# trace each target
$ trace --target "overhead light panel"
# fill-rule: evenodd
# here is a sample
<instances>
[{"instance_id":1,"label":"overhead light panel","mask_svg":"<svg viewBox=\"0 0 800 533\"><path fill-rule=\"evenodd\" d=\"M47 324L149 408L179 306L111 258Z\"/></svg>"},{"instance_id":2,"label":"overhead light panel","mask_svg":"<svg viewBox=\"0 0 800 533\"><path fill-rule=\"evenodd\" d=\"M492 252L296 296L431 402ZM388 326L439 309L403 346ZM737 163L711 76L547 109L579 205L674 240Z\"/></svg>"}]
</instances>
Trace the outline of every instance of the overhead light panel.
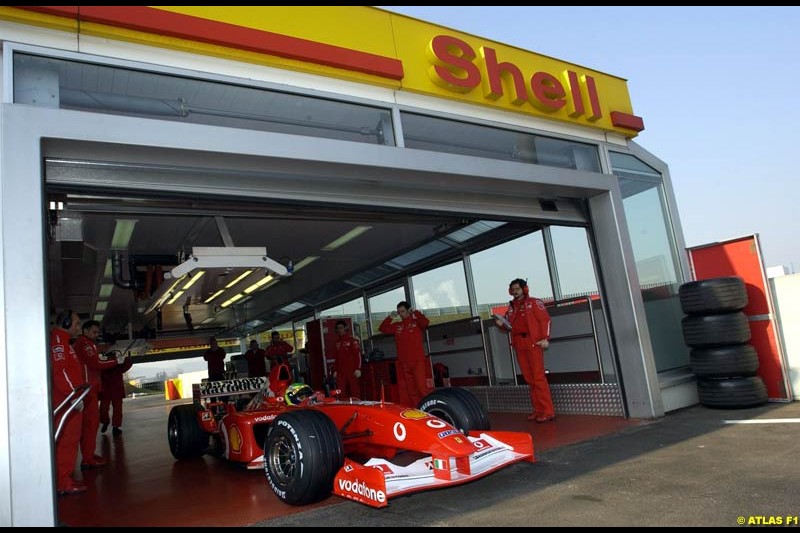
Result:
<instances>
[{"instance_id":1,"label":"overhead light panel","mask_svg":"<svg viewBox=\"0 0 800 533\"><path fill-rule=\"evenodd\" d=\"M101 284L99 294L99 298L106 299L110 297L112 293L114 285L112 284Z\"/></svg>"},{"instance_id":2,"label":"overhead light panel","mask_svg":"<svg viewBox=\"0 0 800 533\"><path fill-rule=\"evenodd\" d=\"M225 292L225 289L221 289L217 291L211 296L204 301L204 303L208 304L219 296L224 292Z\"/></svg>"},{"instance_id":3,"label":"overhead light panel","mask_svg":"<svg viewBox=\"0 0 800 533\"><path fill-rule=\"evenodd\" d=\"M358 226L353 229L322 248L322 250L327 252L332 251L338 248L364 233L372 228L372 226Z\"/></svg>"},{"instance_id":4,"label":"overhead light panel","mask_svg":"<svg viewBox=\"0 0 800 533\"><path fill-rule=\"evenodd\" d=\"M221 304L221 307L225 308L236 302L244 297L244 294L240 293L234 296L228 300Z\"/></svg>"},{"instance_id":5,"label":"overhead light panel","mask_svg":"<svg viewBox=\"0 0 800 533\"><path fill-rule=\"evenodd\" d=\"M127 249L130 240L136 224L139 221L135 219L117 219L111 245L111 249Z\"/></svg>"},{"instance_id":6,"label":"overhead light panel","mask_svg":"<svg viewBox=\"0 0 800 533\"><path fill-rule=\"evenodd\" d=\"M216 317L214 316L210 316L201 322L201 325L204 325L212 322L215 321Z\"/></svg>"},{"instance_id":7,"label":"overhead light panel","mask_svg":"<svg viewBox=\"0 0 800 533\"><path fill-rule=\"evenodd\" d=\"M107 301L103 301L101 302L97 302L95 307L95 311L104 311L107 309L108 303Z\"/></svg>"},{"instance_id":8,"label":"overhead light panel","mask_svg":"<svg viewBox=\"0 0 800 533\"><path fill-rule=\"evenodd\" d=\"M319 256L309 256L304 259L295 265L294 266L293 270L294 272L298 271L306 266L307 266L318 259L319 259Z\"/></svg>"},{"instance_id":9,"label":"overhead light panel","mask_svg":"<svg viewBox=\"0 0 800 533\"><path fill-rule=\"evenodd\" d=\"M185 291L183 290L179 290L181 291L177 291L167 302L167 305L170 305L174 303L183 295Z\"/></svg>"},{"instance_id":10,"label":"overhead light panel","mask_svg":"<svg viewBox=\"0 0 800 533\"><path fill-rule=\"evenodd\" d=\"M249 294L270 282L274 280L274 277L271 275L267 275L256 283L248 287L242 291L246 294Z\"/></svg>"},{"instance_id":11,"label":"overhead light panel","mask_svg":"<svg viewBox=\"0 0 800 533\"><path fill-rule=\"evenodd\" d=\"M232 281L228 283L225 287L227 289L231 288L237 284L252 273L254 271L252 270L247 270L241 274Z\"/></svg>"},{"instance_id":12,"label":"overhead light panel","mask_svg":"<svg viewBox=\"0 0 800 533\"><path fill-rule=\"evenodd\" d=\"M104 314L100 313L102 314L96 314L93 316L93 320L98 322L102 322L104 315Z\"/></svg>"},{"instance_id":13,"label":"overhead light panel","mask_svg":"<svg viewBox=\"0 0 800 533\"><path fill-rule=\"evenodd\" d=\"M112 263L111 259L107 259L104 272L104 277L105 279L109 279L113 277Z\"/></svg>"},{"instance_id":14,"label":"overhead light panel","mask_svg":"<svg viewBox=\"0 0 800 533\"><path fill-rule=\"evenodd\" d=\"M171 270L172 277L176 278L198 269L239 269L243 268L250 269L264 268L275 275L282 276L290 275L286 267L268 257L266 251L266 247L193 247L191 256L185 261Z\"/></svg>"},{"instance_id":15,"label":"overhead light panel","mask_svg":"<svg viewBox=\"0 0 800 533\"><path fill-rule=\"evenodd\" d=\"M205 274L205 273L206 272L201 270L191 277L191 279L184 285L183 290L187 290L188 289L198 280Z\"/></svg>"}]
</instances>

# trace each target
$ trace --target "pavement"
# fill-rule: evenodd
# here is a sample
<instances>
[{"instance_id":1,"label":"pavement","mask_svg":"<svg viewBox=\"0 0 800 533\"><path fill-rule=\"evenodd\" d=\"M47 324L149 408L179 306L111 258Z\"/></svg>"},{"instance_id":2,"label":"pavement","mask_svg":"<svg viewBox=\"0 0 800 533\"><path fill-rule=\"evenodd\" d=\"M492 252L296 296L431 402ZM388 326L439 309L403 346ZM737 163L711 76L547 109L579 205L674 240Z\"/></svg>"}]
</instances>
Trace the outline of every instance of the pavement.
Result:
<instances>
[{"instance_id":1,"label":"pavement","mask_svg":"<svg viewBox=\"0 0 800 533\"><path fill-rule=\"evenodd\" d=\"M347 501L252 524L257 526L487 526L681 526L800 525L800 402L774 403L751 409L723 410L694 406L641 425L627 427L617 433L538 453L536 463L517 464L465 485L404 496L391 500L388 508L378 509Z\"/></svg>"}]
</instances>

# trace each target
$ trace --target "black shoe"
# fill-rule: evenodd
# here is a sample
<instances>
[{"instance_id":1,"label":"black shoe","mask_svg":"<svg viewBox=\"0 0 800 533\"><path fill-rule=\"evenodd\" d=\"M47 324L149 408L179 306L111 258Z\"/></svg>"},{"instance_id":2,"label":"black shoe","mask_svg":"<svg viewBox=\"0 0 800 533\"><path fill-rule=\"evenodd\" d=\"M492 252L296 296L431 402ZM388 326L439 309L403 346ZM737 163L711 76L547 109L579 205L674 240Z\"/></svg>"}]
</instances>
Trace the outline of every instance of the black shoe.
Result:
<instances>
[{"instance_id":1,"label":"black shoe","mask_svg":"<svg viewBox=\"0 0 800 533\"><path fill-rule=\"evenodd\" d=\"M122 429L118 427L114 426L112 430L112 434L115 436L118 436L122 434Z\"/></svg>"},{"instance_id":2,"label":"black shoe","mask_svg":"<svg viewBox=\"0 0 800 533\"><path fill-rule=\"evenodd\" d=\"M106 433L107 430L109 425L108 423L103 423L101 429L101 433Z\"/></svg>"}]
</instances>

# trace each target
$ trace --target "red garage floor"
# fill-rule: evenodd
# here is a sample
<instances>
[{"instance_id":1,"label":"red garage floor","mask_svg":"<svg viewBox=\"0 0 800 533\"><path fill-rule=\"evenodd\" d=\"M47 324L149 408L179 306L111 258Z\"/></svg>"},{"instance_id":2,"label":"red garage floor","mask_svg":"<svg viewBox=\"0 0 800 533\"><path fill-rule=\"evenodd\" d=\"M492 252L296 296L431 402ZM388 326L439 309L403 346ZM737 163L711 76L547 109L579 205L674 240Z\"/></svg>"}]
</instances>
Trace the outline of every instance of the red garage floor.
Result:
<instances>
[{"instance_id":1,"label":"red garage floor","mask_svg":"<svg viewBox=\"0 0 800 533\"><path fill-rule=\"evenodd\" d=\"M84 494L58 497L59 522L73 527L88 526L242 526L277 516L304 511L314 506L292 507L280 502L268 487L262 470L248 471L213 457L178 462L170 455L166 437L166 422L169 411L175 402L166 403L160 398L148 397L124 401L124 434L116 438L108 434L98 436L98 452L109 460L109 465L102 469L82 471L83 479L90 489ZM491 413L492 427L498 430L528 431L533 435L535 450L542 451L615 432L627 426L643 422L612 417L577 415L564 415L547 424L528 423L525 414ZM315 506L327 505L341 501L338 497L331 497Z\"/></svg>"}]
</instances>

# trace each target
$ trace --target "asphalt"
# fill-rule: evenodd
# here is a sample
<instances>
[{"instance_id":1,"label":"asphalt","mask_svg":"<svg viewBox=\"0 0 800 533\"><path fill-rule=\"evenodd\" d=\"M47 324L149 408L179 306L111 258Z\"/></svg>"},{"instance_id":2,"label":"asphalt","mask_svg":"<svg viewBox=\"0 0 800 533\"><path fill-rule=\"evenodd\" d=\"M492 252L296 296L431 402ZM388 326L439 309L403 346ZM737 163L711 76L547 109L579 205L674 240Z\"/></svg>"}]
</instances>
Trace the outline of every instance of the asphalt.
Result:
<instances>
[{"instance_id":1,"label":"asphalt","mask_svg":"<svg viewBox=\"0 0 800 533\"><path fill-rule=\"evenodd\" d=\"M675 526L800 525L800 402L772 403L753 409L719 410L696 406L614 434L539 453L535 464L518 464L462 486L414 494L393 499L388 508L376 509L346 501L254 524L267 527L284 526L484 526ZM763 423L732 424L725 421L759 421Z\"/></svg>"}]
</instances>

